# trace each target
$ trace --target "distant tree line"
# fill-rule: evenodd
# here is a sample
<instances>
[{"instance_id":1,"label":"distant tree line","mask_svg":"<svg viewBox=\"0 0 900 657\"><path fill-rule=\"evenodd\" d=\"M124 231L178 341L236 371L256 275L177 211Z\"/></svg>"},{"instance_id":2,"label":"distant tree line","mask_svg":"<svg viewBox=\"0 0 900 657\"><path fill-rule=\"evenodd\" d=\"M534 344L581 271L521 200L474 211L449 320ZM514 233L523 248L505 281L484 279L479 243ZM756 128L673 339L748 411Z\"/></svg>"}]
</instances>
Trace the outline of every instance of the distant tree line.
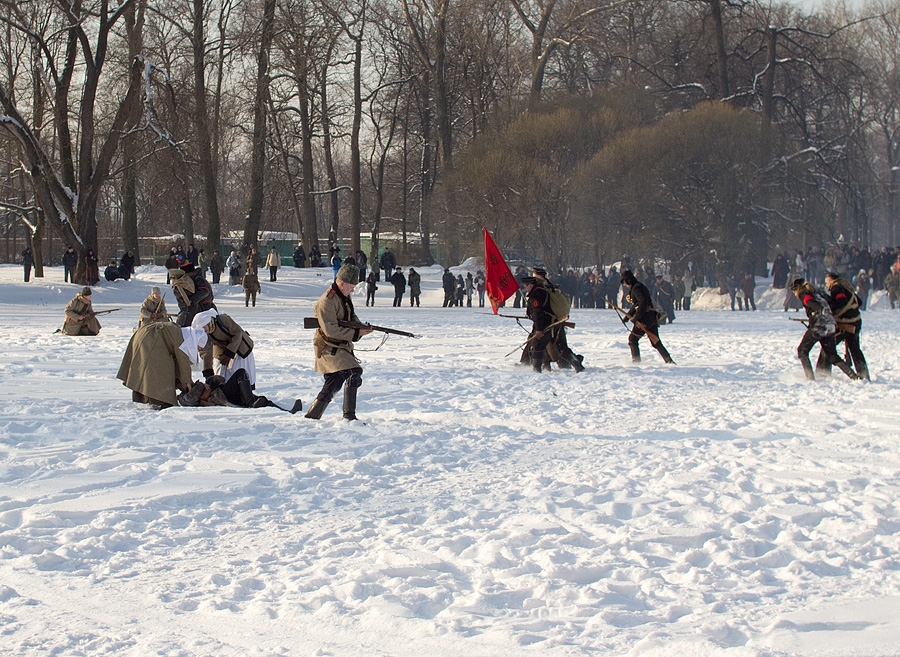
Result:
<instances>
[{"instance_id":1,"label":"distant tree line","mask_svg":"<svg viewBox=\"0 0 900 657\"><path fill-rule=\"evenodd\" d=\"M0 228L8 232L26 227L39 266L48 229L82 254L104 236L140 256L138 237L181 233L186 243L217 245L233 230L254 246L261 230L296 232L307 250L322 241L348 240L353 252L371 234L373 256L386 234L399 235L401 260L432 265L437 245L448 264L480 253L480 227L487 224L504 252L562 267L613 261L625 253L682 262L712 259L743 269L760 269L773 251L839 241L875 247L896 242L900 197L900 0L872 0L855 13L837 5L811 16L790 4L745 0L119 0L0 0Z\"/></svg>"}]
</instances>

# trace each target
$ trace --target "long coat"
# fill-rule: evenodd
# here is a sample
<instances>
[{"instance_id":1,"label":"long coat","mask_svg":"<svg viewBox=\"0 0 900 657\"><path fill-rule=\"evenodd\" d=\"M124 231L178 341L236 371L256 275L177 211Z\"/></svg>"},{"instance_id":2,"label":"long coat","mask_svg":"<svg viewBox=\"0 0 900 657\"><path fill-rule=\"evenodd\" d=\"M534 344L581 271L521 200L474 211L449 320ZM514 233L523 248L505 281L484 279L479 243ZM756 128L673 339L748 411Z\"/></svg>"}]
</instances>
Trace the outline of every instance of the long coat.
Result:
<instances>
[{"instance_id":1,"label":"long coat","mask_svg":"<svg viewBox=\"0 0 900 657\"><path fill-rule=\"evenodd\" d=\"M163 297L155 298L150 294L142 303L140 311L140 326L155 322L168 321L167 311Z\"/></svg>"},{"instance_id":2,"label":"long coat","mask_svg":"<svg viewBox=\"0 0 900 657\"><path fill-rule=\"evenodd\" d=\"M175 387L177 382L188 384L192 382L191 362L187 354L179 348L184 339L181 328L170 322L157 322L142 326L134 333L127 347L117 375L126 387L153 400L175 405L176 401Z\"/></svg>"},{"instance_id":3,"label":"long coat","mask_svg":"<svg viewBox=\"0 0 900 657\"><path fill-rule=\"evenodd\" d=\"M81 335L97 335L102 327L94 315L82 321L78 321L78 317L87 315L93 312L92 304L89 296L86 298L79 294L69 301L65 308L65 320L62 330L63 334L76 336Z\"/></svg>"},{"instance_id":4,"label":"long coat","mask_svg":"<svg viewBox=\"0 0 900 657\"><path fill-rule=\"evenodd\" d=\"M360 367L359 361L355 358L352 344L360 339L359 330L338 326L339 321L348 321L359 322L350 298L342 294L336 284L332 285L319 299L313 307L319 326L313 339L316 354L315 371L323 374L327 374Z\"/></svg>"}]
</instances>

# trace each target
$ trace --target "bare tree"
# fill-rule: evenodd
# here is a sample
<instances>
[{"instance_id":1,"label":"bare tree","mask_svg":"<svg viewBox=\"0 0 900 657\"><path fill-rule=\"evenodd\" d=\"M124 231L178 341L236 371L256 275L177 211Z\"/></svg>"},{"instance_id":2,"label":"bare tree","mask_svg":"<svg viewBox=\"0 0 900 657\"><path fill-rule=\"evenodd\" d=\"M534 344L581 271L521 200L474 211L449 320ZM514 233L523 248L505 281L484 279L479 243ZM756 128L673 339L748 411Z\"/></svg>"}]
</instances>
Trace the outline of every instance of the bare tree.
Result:
<instances>
[{"instance_id":1,"label":"bare tree","mask_svg":"<svg viewBox=\"0 0 900 657\"><path fill-rule=\"evenodd\" d=\"M53 104L56 139L54 144L48 144L20 111L6 84L0 82L0 123L19 143L21 155L28 170L36 200L53 228L75 246L80 258L97 244L97 204L122 136L128 128L129 105L140 92L145 63L137 57L130 62L121 99L108 124L101 126L97 103L99 90L114 28L125 14L144 4L146 0L128 0L111 10L105 0L88 7L81 2L57 0L53 18L58 23L51 28L34 25L31 16L21 13L20 6L4 5L0 19L34 40L41 55ZM70 129L70 117L76 116L77 142ZM80 84L72 86L77 71Z\"/></svg>"}]
</instances>

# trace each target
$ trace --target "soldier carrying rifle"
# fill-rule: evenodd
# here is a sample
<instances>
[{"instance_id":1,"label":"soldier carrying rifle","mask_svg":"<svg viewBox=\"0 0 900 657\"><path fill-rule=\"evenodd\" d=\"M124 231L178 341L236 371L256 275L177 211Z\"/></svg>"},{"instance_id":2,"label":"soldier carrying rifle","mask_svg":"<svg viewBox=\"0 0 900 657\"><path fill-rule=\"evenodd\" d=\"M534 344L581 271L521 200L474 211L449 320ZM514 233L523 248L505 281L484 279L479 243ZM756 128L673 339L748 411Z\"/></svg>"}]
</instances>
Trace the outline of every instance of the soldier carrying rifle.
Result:
<instances>
[{"instance_id":1,"label":"soldier carrying rifle","mask_svg":"<svg viewBox=\"0 0 900 657\"><path fill-rule=\"evenodd\" d=\"M639 342L640 338L646 334L652 345L661 355L665 363L670 364L675 363L658 336L658 314L652 303L649 290L643 283L639 282L630 270L624 270L621 274L621 285L628 288L627 300L632 304L632 308L626 313L622 321L631 320L633 325L628 341L632 357L632 361L636 363L641 361ZM617 312L621 312L621 308L615 307Z\"/></svg>"},{"instance_id":2,"label":"soldier carrying rifle","mask_svg":"<svg viewBox=\"0 0 900 657\"><path fill-rule=\"evenodd\" d=\"M339 322L359 322L350 297L359 281L359 270L354 264L343 264L337 272L334 282L315 304L314 309L318 324L313 341L316 356L315 370L324 375L324 385L304 417L312 419L320 419L325 409L339 390L344 387L343 417L348 420L356 420L357 392L362 383L362 368L354 353L353 343L372 332L371 328L352 328L341 326Z\"/></svg>"},{"instance_id":3,"label":"soldier carrying rifle","mask_svg":"<svg viewBox=\"0 0 900 657\"><path fill-rule=\"evenodd\" d=\"M59 331L67 335L78 336L97 336L102 326L96 318L97 315L109 313L120 309L113 309L95 312L92 307L91 299L92 291L89 286L85 286L66 306L64 326Z\"/></svg>"}]
</instances>

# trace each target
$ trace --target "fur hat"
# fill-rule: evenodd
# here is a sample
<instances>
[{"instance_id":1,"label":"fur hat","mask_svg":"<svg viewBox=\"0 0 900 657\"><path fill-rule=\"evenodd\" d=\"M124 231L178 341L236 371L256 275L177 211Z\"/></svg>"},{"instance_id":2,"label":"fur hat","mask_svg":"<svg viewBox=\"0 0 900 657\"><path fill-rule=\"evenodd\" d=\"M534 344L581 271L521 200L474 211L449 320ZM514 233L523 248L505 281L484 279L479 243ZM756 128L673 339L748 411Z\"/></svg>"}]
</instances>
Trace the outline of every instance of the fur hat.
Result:
<instances>
[{"instance_id":1,"label":"fur hat","mask_svg":"<svg viewBox=\"0 0 900 657\"><path fill-rule=\"evenodd\" d=\"M621 281L623 284L632 285L636 283L636 279L634 275L631 270L625 270L621 271Z\"/></svg>"},{"instance_id":2,"label":"fur hat","mask_svg":"<svg viewBox=\"0 0 900 657\"><path fill-rule=\"evenodd\" d=\"M536 267L534 269L533 267L533 272L534 276L537 276L545 278L547 277L547 272L544 268Z\"/></svg>"},{"instance_id":3,"label":"fur hat","mask_svg":"<svg viewBox=\"0 0 900 657\"><path fill-rule=\"evenodd\" d=\"M187 261L179 267L183 272L187 273L191 273L197 270L196 269L193 262Z\"/></svg>"},{"instance_id":4,"label":"fur hat","mask_svg":"<svg viewBox=\"0 0 900 657\"><path fill-rule=\"evenodd\" d=\"M154 287L151 288L151 294L155 294L157 295L161 294L161 291L159 287L154 286Z\"/></svg>"},{"instance_id":5,"label":"fur hat","mask_svg":"<svg viewBox=\"0 0 900 657\"><path fill-rule=\"evenodd\" d=\"M88 286L84 286L81 291L81 296L91 296L92 294L92 289Z\"/></svg>"},{"instance_id":6,"label":"fur hat","mask_svg":"<svg viewBox=\"0 0 900 657\"><path fill-rule=\"evenodd\" d=\"M805 279L801 277L797 278L791 283L790 288L793 292L803 287L806 283Z\"/></svg>"},{"instance_id":7,"label":"fur hat","mask_svg":"<svg viewBox=\"0 0 900 657\"><path fill-rule=\"evenodd\" d=\"M521 278L521 280L523 284L536 284L537 280L534 276L525 276Z\"/></svg>"},{"instance_id":8,"label":"fur hat","mask_svg":"<svg viewBox=\"0 0 900 657\"><path fill-rule=\"evenodd\" d=\"M336 276L336 281L341 281L353 285L357 285L359 282L359 268L352 264L344 264L339 269Z\"/></svg>"}]
</instances>

